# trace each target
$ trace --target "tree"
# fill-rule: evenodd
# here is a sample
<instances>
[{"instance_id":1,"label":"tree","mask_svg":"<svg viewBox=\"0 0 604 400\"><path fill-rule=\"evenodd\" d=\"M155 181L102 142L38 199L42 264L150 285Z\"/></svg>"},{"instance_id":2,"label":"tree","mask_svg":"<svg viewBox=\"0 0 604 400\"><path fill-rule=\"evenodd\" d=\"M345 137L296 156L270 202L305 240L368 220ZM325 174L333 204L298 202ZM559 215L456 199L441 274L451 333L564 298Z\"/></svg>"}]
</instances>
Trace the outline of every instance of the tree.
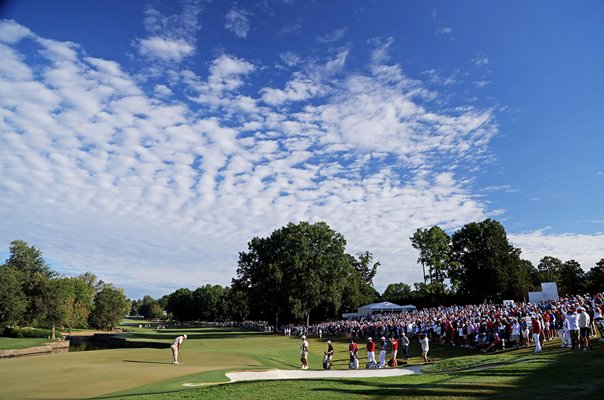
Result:
<instances>
[{"instance_id":1,"label":"tree","mask_svg":"<svg viewBox=\"0 0 604 400\"><path fill-rule=\"evenodd\" d=\"M558 282L563 262L559 259L554 257L548 256L544 256L540 261L537 267L538 270L541 275L541 282Z\"/></svg>"},{"instance_id":2,"label":"tree","mask_svg":"<svg viewBox=\"0 0 604 400\"><path fill-rule=\"evenodd\" d=\"M273 232L269 238L254 238L248 245L248 251L240 254L235 283L249 292L250 303L259 309L258 313L275 322L278 327L279 316L287 313L296 318L303 318L309 324L311 313L336 315L341 306L345 278L354 268L351 264L349 255L344 252L346 241L342 235L334 231L324 222L315 223L301 222L297 224L290 224ZM367 267L372 262L370 258L365 257L359 262ZM372 278L369 267L366 278Z\"/></svg>"},{"instance_id":3,"label":"tree","mask_svg":"<svg viewBox=\"0 0 604 400\"><path fill-rule=\"evenodd\" d=\"M497 221L488 219L478 223L474 222L465 225L453 235L452 240L453 255L458 263L456 267L450 271L449 275L452 281L458 289L459 294L463 295L467 301L476 302L481 302L486 300L499 302L504 299L519 300L523 297L518 290L522 277L517 270L520 263L520 250L510 245L504 227Z\"/></svg>"},{"instance_id":4,"label":"tree","mask_svg":"<svg viewBox=\"0 0 604 400\"><path fill-rule=\"evenodd\" d=\"M574 260L570 260L563 263L560 269L559 282L558 286L560 294L563 296L575 295L583 292L585 288L585 274L578 262Z\"/></svg>"},{"instance_id":5,"label":"tree","mask_svg":"<svg viewBox=\"0 0 604 400\"><path fill-rule=\"evenodd\" d=\"M224 320L227 312L224 301L225 289L219 285L213 285L208 284L195 290L192 294L192 305L195 318L204 321L209 321Z\"/></svg>"},{"instance_id":6,"label":"tree","mask_svg":"<svg viewBox=\"0 0 604 400\"><path fill-rule=\"evenodd\" d=\"M589 293L600 293L604 291L604 258L597 262L595 267L592 267L588 273L587 279L589 283Z\"/></svg>"},{"instance_id":7,"label":"tree","mask_svg":"<svg viewBox=\"0 0 604 400\"><path fill-rule=\"evenodd\" d=\"M49 290L49 280L56 275L43 259L41 251L21 240L16 240L11 243L9 248L10 254L9 258L6 262L6 266L10 267L17 271L20 278L20 286L27 299L23 316L23 322L28 325L32 325L42 320L49 311L46 298L49 294L45 291Z\"/></svg>"},{"instance_id":8,"label":"tree","mask_svg":"<svg viewBox=\"0 0 604 400\"><path fill-rule=\"evenodd\" d=\"M115 288L111 285L107 283L96 295L94 301L94 309L90 315L90 325L105 330L111 330L118 325L130 308L130 303L124 293L123 289Z\"/></svg>"},{"instance_id":9,"label":"tree","mask_svg":"<svg viewBox=\"0 0 604 400\"><path fill-rule=\"evenodd\" d=\"M144 318L157 319L161 318L163 315L163 309L157 300L153 299L150 295L145 295L142 300L134 301L133 305L136 309L137 315L143 316Z\"/></svg>"},{"instance_id":10,"label":"tree","mask_svg":"<svg viewBox=\"0 0 604 400\"><path fill-rule=\"evenodd\" d=\"M26 306L26 298L21 289L21 283L19 274L15 269L7 266L0 266L0 331L7 326L16 325L22 321Z\"/></svg>"},{"instance_id":11,"label":"tree","mask_svg":"<svg viewBox=\"0 0 604 400\"><path fill-rule=\"evenodd\" d=\"M195 319L195 315L193 307L192 292L186 288L180 288L168 296L168 300L166 310L171 313L174 319L178 321L191 321Z\"/></svg>"},{"instance_id":12,"label":"tree","mask_svg":"<svg viewBox=\"0 0 604 400\"><path fill-rule=\"evenodd\" d=\"M389 284L382 295L383 300L391 302L397 304L401 305L410 303L413 297L411 286L405 283L397 283Z\"/></svg>"},{"instance_id":13,"label":"tree","mask_svg":"<svg viewBox=\"0 0 604 400\"><path fill-rule=\"evenodd\" d=\"M436 225L428 229L419 228L410 239L413 247L420 251L420 255L417 262L422 265L424 273L424 284L429 276L431 282L444 282L452 263L451 252L451 239L447 233L441 228ZM429 269L427 276L425 270L426 265Z\"/></svg>"}]
</instances>

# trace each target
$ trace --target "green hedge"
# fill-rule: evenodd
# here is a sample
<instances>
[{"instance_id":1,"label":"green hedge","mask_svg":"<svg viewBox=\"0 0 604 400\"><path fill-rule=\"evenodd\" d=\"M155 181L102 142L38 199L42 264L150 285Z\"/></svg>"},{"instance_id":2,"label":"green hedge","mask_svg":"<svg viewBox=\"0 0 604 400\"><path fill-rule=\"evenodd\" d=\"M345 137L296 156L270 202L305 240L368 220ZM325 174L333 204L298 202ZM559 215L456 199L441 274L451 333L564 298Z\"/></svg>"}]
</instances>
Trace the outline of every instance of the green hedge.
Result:
<instances>
[{"instance_id":1,"label":"green hedge","mask_svg":"<svg viewBox=\"0 0 604 400\"><path fill-rule=\"evenodd\" d=\"M21 328L17 327L8 327L4 329L3 336L7 337L18 338L52 338L52 331L48 329L35 328L25 327ZM60 331L55 331L55 337L59 339L63 337Z\"/></svg>"}]
</instances>

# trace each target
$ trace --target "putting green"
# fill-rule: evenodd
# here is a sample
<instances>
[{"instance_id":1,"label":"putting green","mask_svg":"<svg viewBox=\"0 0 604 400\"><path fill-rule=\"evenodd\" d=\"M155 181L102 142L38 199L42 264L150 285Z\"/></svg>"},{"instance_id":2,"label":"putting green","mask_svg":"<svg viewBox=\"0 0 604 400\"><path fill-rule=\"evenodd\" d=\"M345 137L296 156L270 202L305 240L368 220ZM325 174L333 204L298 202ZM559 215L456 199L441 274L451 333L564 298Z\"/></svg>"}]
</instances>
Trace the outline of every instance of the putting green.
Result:
<instances>
[{"instance_id":1,"label":"putting green","mask_svg":"<svg viewBox=\"0 0 604 400\"><path fill-rule=\"evenodd\" d=\"M112 349L9 359L0 361L0 375L2 379L0 390L0 399L68 399L93 397L134 388L173 378L219 369L237 368L242 369L260 365L251 358L235 354L222 354L218 357L209 358L198 350L183 351L184 365L172 365L171 354L169 349Z\"/></svg>"}]
</instances>

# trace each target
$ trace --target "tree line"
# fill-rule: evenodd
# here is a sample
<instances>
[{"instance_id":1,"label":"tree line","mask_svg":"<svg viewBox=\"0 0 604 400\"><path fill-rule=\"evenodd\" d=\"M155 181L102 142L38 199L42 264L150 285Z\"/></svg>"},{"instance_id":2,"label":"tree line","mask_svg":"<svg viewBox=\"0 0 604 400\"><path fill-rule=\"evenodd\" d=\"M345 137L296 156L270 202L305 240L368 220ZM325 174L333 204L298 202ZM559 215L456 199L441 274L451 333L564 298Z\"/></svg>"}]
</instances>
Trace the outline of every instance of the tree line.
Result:
<instances>
[{"instance_id":1,"label":"tree line","mask_svg":"<svg viewBox=\"0 0 604 400\"><path fill-rule=\"evenodd\" d=\"M418 264L422 267L424 281L411 284L403 282L389 284L381 294L374 289L372 281L380 264L368 251L353 256L345 252L346 241L341 234L331 229L325 222L290 224L274 231L268 238L255 237L248 244L248 250L239 253L238 267L230 287L206 285L195 290L181 289L156 301L146 295L146 309L142 301L138 301L144 316L153 302L178 320L264 320L276 325L293 321L306 322L338 319L343 312L355 312L359 306L378 301L389 301L399 304L413 304L420 307L456 304L473 304L506 300L527 301L528 291L539 291L541 282L556 282L561 296L604 290L604 258L586 273L574 259L564 262L554 257L544 256L536 267L529 261L521 258L521 250L510 244L503 226L497 220L487 219L481 222L468 223L450 236L439 226L417 229L410 239L412 246L419 251Z\"/></svg>"},{"instance_id":2,"label":"tree line","mask_svg":"<svg viewBox=\"0 0 604 400\"><path fill-rule=\"evenodd\" d=\"M412 246L419 251L418 263L422 268L424 280L411 285L403 282L389 284L381 294L373 286L373 279L380 265L369 251L351 255L345 251L346 239L324 222L289 224L276 230L268 237L254 237L248 244L247 251L240 252L236 272L230 286L206 285L193 290L181 288L158 299L147 296L140 300L129 301L122 290L100 281L91 272L72 278L60 277L45 263L39 250L18 240L11 243L9 259L0 268L0 327L23 324L34 326L93 327L108 329L114 327L127 312L147 318L170 318L177 321L223 321L264 320L278 327L281 323L321 321L339 319L342 313L356 311L359 306L384 300L399 304L413 304L419 307L455 304L471 304L509 300L525 301L529 291L539 291L541 282L556 282L561 296L604 290L604 258L586 273L575 260L564 261L545 255L536 267L529 261L521 258L521 250L510 244L504 228L498 221L488 219L481 222L468 223L450 235L438 226L417 229L410 239Z\"/></svg>"},{"instance_id":3,"label":"tree line","mask_svg":"<svg viewBox=\"0 0 604 400\"><path fill-rule=\"evenodd\" d=\"M10 242L9 257L0 267L0 335L5 328L15 326L28 326L50 328L61 327L65 329L90 327L109 330L118 325L131 306L122 289L97 279L95 275L89 272L76 277L64 277L59 275L44 261L41 251L21 240Z\"/></svg>"}]
</instances>

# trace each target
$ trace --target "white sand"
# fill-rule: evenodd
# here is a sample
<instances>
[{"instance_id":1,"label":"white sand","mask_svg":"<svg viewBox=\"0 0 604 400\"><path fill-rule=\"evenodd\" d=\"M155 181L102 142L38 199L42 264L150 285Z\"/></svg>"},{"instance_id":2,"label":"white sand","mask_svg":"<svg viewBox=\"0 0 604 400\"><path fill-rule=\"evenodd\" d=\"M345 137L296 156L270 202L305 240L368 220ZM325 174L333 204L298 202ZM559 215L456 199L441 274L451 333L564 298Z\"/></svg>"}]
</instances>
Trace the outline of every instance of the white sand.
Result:
<instances>
[{"instance_id":1,"label":"white sand","mask_svg":"<svg viewBox=\"0 0 604 400\"><path fill-rule=\"evenodd\" d=\"M396 368L374 369L342 370L280 370L276 369L264 371L243 371L226 373L226 376L233 382L241 381L264 380L302 379L331 378L354 378L377 377L386 377L419 374L420 366L415 367Z\"/></svg>"}]
</instances>

